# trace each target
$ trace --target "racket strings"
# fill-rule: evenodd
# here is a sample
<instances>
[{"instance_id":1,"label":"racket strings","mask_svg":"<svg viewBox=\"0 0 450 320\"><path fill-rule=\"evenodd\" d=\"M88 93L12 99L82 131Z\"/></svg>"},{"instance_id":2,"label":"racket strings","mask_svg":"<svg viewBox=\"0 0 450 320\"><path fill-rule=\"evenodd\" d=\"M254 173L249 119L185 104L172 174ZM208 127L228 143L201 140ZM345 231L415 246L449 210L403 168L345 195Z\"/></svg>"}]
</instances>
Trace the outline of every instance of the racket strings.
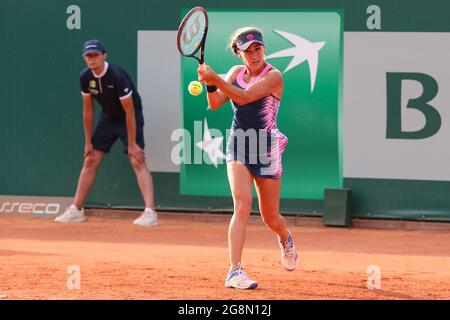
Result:
<instances>
[{"instance_id":1,"label":"racket strings","mask_svg":"<svg viewBox=\"0 0 450 320\"><path fill-rule=\"evenodd\" d=\"M197 11L190 16L184 25L181 31L181 35L179 38L179 46L182 54L187 55L193 55L197 51L200 46L205 34L206 30L206 18L205 13L201 11Z\"/></svg>"}]
</instances>

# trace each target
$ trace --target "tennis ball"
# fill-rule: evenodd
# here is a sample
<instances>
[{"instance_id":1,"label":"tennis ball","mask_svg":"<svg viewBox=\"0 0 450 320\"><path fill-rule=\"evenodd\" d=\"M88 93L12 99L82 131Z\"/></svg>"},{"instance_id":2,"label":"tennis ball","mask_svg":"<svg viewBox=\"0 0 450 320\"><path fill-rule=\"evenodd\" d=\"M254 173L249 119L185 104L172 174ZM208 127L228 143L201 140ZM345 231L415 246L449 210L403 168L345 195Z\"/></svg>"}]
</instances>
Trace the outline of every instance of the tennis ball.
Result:
<instances>
[{"instance_id":1,"label":"tennis ball","mask_svg":"<svg viewBox=\"0 0 450 320\"><path fill-rule=\"evenodd\" d=\"M191 81L188 86L188 90L191 95L196 96L197 96L202 93L203 89L203 88L202 84L198 81Z\"/></svg>"}]
</instances>

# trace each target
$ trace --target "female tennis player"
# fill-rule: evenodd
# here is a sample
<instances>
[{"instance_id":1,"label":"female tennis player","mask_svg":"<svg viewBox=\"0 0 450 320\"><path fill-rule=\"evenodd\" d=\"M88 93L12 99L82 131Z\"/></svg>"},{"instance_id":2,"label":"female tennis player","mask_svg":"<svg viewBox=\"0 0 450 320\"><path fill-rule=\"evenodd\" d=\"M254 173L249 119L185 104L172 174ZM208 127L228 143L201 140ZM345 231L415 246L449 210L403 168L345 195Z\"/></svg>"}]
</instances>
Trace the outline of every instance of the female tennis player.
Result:
<instances>
[{"instance_id":1,"label":"female tennis player","mask_svg":"<svg viewBox=\"0 0 450 320\"><path fill-rule=\"evenodd\" d=\"M281 262L287 270L294 270L298 262L298 256L293 239L279 210L282 169L281 158L288 140L277 128L276 119L283 92L283 81L282 74L265 60L265 47L261 30L251 27L236 30L230 41L230 48L245 64L231 67L224 80L207 65L200 65L197 71L199 79L207 85L207 97L210 109L216 110L230 99L234 110L231 132L227 147L227 171L234 204L234 213L229 226L228 236L230 267L225 283L226 288L251 289L258 287L258 283L247 275L242 268L241 259L246 233L246 226L251 213L252 201L252 183L254 183L257 191L261 216L266 225L277 234L281 252Z\"/></svg>"}]
</instances>

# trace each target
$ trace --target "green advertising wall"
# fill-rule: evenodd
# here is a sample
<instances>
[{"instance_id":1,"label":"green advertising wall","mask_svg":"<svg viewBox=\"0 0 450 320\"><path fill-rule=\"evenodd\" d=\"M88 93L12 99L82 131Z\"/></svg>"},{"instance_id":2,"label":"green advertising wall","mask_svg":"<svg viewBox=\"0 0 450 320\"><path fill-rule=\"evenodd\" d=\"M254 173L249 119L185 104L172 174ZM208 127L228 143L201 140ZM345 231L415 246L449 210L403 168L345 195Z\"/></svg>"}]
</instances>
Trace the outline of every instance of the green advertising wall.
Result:
<instances>
[{"instance_id":1,"label":"green advertising wall","mask_svg":"<svg viewBox=\"0 0 450 320\"><path fill-rule=\"evenodd\" d=\"M337 36L350 32L384 33L393 32L450 32L450 3L446 1L387 0L379 1L330 0L264 1L168 1L136 0L124 1L0 0L0 69L2 73L0 89L0 195L24 195L73 196L82 163L84 140L79 82L79 74L85 66L81 58L81 45L86 39L99 38L108 47L110 61L121 65L137 82L137 30L176 30L183 12L197 4L210 9L212 16L232 10L257 11L263 10L298 13L307 12L336 12L344 27L335 30ZM339 107L343 81L337 84L321 89L334 92L329 102L321 100L329 110L329 116L338 121L330 123L329 132L323 131L326 119L315 113L319 108L299 107L303 114L293 114L280 110L279 124L290 138L290 144L286 152L286 170L291 173L283 187L282 212L288 214L321 215L323 203L320 189L326 185L330 187L347 187L352 189L352 213L353 217L450 220L450 204L446 197L450 192L450 182L412 179L383 179L363 177L346 177L342 162L346 155L341 149L343 124L339 110L345 113L345 103ZM182 168L182 174L170 172L154 172L156 202L159 210L232 211L232 204L226 190L227 183L224 171L205 177L219 187L212 196L198 195L186 179L190 171ZM143 204L131 168L119 142L100 168L96 184L88 200L87 206L126 208L142 208ZM367 30L368 6L376 4L382 9L382 30ZM212 127L226 128L231 122L231 111L223 109L216 115L207 115ZM185 73L179 86L174 84L175 94L184 94L178 89L186 85L186 81L193 78L193 61L181 60ZM70 29L72 12L71 5L80 7L80 29ZM297 132L289 121L302 115L306 116L298 132L307 136L305 140L296 140ZM309 88L309 79L292 80L296 71L285 74L288 81L299 81L302 88ZM297 99L308 104L301 91L286 97L286 105ZM269 30L267 39L275 46L281 45L282 40ZM288 61L274 59L273 64L283 71ZM345 40L335 38L337 50L345 50ZM202 121L206 109L199 114L183 116ZM317 145L324 146L325 154L311 153ZM301 169L295 170L295 157L300 157ZM238 64L228 54L226 65ZM219 55L211 55L211 63L218 64ZM315 155L309 159L300 156L303 151ZM317 124L321 135L310 135ZM197 181L198 175L192 182L205 186L208 181ZM341 65L333 63L329 68L339 69ZM222 38L217 29L210 32ZM226 46L225 42L212 47ZM219 32L229 33L231 28ZM215 38L207 43L220 40Z\"/></svg>"},{"instance_id":2,"label":"green advertising wall","mask_svg":"<svg viewBox=\"0 0 450 320\"><path fill-rule=\"evenodd\" d=\"M278 129L290 139L283 157L283 172L281 197L287 199L322 199L324 188L342 188L342 151L338 127L339 114L342 110L342 94L339 90L339 84L342 80L342 17L339 11L304 11L291 9L282 11L216 10L209 11L209 27L205 60L210 66L217 66L216 73L226 74L231 67L242 62L226 49L230 36L243 21L249 21L263 30L266 47L267 61L282 72L284 84L282 103L278 112ZM233 111L229 102L217 111L205 109L207 103L205 97L193 97L186 90L182 90L183 94L183 127L190 132L191 140L184 148L190 148L191 156L199 151L197 143L205 138L201 135L195 138L195 131L216 129L226 146L227 139L227 131L231 126ZM194 155L181 168L181 194L188 195L231 196L227 180L225 160L220 157L218 166L212 164L205 152L202 164L194 163ZM276 33L283 30L289 30L289 35L305 44L305 48L297 49L299 57L305 58L312 54L310 63L294 64L290 70L286 71L292 56L269 58L272 54L290 47L292 43ZM196 59L182 59L182 88L187 87L190 81L197 78ZM317 67L326 72L315 73ZM318 59L320 50L320 66ZM317 60L313 55L317 52ZM210 176L216 177L211 181Z\"/></svg>"}]
</instances>

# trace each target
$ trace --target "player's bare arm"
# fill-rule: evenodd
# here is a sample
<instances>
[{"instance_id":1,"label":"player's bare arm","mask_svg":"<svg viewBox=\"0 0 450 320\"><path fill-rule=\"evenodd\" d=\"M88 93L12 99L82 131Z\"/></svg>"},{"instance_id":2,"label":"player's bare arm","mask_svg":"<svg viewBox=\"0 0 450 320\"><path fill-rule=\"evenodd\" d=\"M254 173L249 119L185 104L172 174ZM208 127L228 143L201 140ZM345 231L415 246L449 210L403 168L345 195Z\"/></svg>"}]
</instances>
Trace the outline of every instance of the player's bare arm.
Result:
<instances>
[{"instance_id":1,"label":"player's bare arm","mask_svg":"<svg viewBox=\"0 0 450 320\"><path fill-rule=\"evenodd\" d=\"M229 97L223 93L219 88L218 90L217 90L213 92L208 92L207 97L210 109L215 110L219 109L219 108L229 100ZM240 66L233 66L228 72L225 77L225 81L230 84L234 81L240 69ZM199 66L198 72L205 67L203 66ZM209 82L205 84L209 85Z\"/></svg>"},{"instance_id":2,"label":"player's bare arm","mask_svg":"<svg viewBox=\"0 0 450 320\"><path fill-rule=\"evenodd\" d=\"M83 109L83 122L85 137L85 144L84 157L87 157L93 155L93 151L94 149L91 141L93 124L94 122L94 106L93 99L92 95L88 94L88 95L84 94L82 95Z\"/></svg>"},{"instance_id":3,"label":"player's bare arm","mask_svg":"<svg viewBox=\"0 0 450 320\"><path fill-rule=\"evenodd\" d=\"M205 66L205 68L199 71L199 79L204 82L217 86L222 92L226 96L240 105L245 105L264 97L268 94L279 94L283 81L281 73L277 70L270 70L261 80L244 90L232 85L233 84L224 80L214 72L210 66Z\"/></svg>"},{"instance_id":4,"label":"player's bare arm","mask_svg":"<svg viewBox=\"0 0 450 320\"><path fill-rule=\"evenodd\" d=\"M145 155L144 150L142 150L136 142L136 128L135 111L132 97L130 96L120 100L123 108L126 114L126 124L128 136L128 155L133 158L137 160L141 164L145 163Z\"/></svg>"}]
</instances>

